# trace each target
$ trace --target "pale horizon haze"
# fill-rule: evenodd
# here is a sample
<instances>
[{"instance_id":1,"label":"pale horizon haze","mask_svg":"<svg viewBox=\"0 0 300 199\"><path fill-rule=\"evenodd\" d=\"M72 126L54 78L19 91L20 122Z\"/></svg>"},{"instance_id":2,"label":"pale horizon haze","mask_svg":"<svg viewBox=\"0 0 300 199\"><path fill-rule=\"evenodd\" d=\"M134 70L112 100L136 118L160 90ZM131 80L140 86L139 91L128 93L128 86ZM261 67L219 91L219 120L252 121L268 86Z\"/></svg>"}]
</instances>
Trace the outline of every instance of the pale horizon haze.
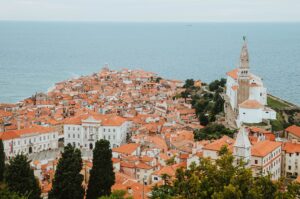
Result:
<instances>
[{"instance_id":1,"label":"pale horizon haze","mask_svg":"<svg viewBox=\"0 0 300 199\"><path fill-rule=\"evenodd\" d=\"M300 0L0 0L0 21L74 21L125 22L300 22Z\"/></svg>"}]
</instances>

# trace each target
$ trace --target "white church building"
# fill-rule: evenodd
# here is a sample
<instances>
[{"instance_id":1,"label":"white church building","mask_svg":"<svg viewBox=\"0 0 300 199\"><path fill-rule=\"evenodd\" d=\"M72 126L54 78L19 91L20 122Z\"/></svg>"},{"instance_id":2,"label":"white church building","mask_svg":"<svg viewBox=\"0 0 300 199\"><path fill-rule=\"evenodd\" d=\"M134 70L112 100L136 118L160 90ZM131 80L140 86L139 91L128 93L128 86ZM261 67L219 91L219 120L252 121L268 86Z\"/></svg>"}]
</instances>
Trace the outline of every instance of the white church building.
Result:
<instances>
[{"instance_id":1,"label":"white church building","mask_svg":"<svg viewBox=\"0 0 300 199\"><path fill-rule=\"evenodd\" d=\"M265 119L267 120L272 119L276 119L276 112L268 107L266 107L267 103L267 90L264 86L261 78L251 73L250 74L249 61L249 56L246 39L244 37L244 43L241 51L240 60L240 64L239 68L237 68L227 73L226 94L228 96L232 110L237 114L236 124L239 128L243 123L261 123Z\"/></svg>"}]
</instances>

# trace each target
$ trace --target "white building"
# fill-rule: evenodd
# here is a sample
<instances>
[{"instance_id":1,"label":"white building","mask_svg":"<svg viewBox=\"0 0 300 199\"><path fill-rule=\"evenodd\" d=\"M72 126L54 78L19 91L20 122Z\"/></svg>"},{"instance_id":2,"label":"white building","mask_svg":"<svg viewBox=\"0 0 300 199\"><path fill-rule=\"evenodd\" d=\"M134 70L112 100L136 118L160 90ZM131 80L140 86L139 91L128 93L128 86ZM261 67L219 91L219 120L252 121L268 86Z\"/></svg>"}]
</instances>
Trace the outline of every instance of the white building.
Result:
<instances>
[{"instance_id":1,"label":"white building","mask_svg":"<svg viewBox=\"0 0 300 199\"><path fill-rule=\"evenodd\" d=\"M274 180L278 180L281 176L281 162L282 157L281 156L282 147L280 142L277 142L266 140L258 142L252 146L251 151L252 155L251 160L251 165L253 173L255 176L261 174L265 176L269 174L271 174L271 179Z\"/></svg>"},{"instance_id":2,"label":"white building","mask_svg":"<svg viewBox=\"0 0 300 199\"><path fill-rule=\"evenodd\" d=\"M282 156L283 160L283 174L287 177L295 177L300 176L299 173L300 175L300 143L293 140L292 142L288 142L284 143Z\"/></svg>"},{"instance_id":3,"label":"white building","mask_svg":"<svg viewBox=\"0 0 300 199\"><path fill-rule=\"evenodd\" d=\"M230 105L233 111L237 113L237 118L236 122L238 127L243 123L259 123L266 119L276 119L276 112L270 108L266 107L267 103L267 90L264 86L261 78L251 73L249 69L249 57L247 45L246 41L244 41L240 57L240 64L239 68L233 70L227 73L226 94L229 99Z\"/></svg>"},{"instance_id":4,"label":"white building","mask_svg":"<svg viewBox=\"0 0 300 199\"><path fill-rule=\"evenodd\" d=\"M18 130L8 131L0 133L0 139L2 139L4 146L4 151L7 157L12 157L16 155L21 153L25 154L29 154L39 152L45 150L58 148L58 132L54 129L46 127L35 125L32 127L26 128Z\"/></svg>"},{"instance_id":5,"label":"white building","mask_svg":"<svg viewBox=\"0 0 300 199\"><path fill-rule=\"evenodd\" d=\"M69 143L79 148L83 148L93 150L96 141L101 139L105 139L109 141L112 148L117 147L126 142L126 137L130 127L131 123L124 118L117 116L113 115L91 114L86 114L71 118L65 120L64 125L64 144L66 145Z\"/></svg>"}]
</instances>

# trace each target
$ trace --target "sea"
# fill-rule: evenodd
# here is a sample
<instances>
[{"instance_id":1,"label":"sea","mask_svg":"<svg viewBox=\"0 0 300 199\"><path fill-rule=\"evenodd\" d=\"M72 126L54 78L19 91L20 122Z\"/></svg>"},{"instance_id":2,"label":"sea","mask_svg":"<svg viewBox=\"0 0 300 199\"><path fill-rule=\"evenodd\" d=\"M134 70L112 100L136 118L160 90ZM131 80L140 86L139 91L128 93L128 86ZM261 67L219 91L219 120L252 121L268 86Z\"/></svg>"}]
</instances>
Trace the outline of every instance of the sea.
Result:
<instances>
[{"instance_id":1,"label":"sea","mask_svg":"<svg viewBox=\"0 0 300 199\"><path fill-rule=\"evenodd\" d=\"M264 83L269 93L296 104L300 105L300 23L128 23L106 22L48 22L0 21L0 103L15 103L38 92L45 92L57 82L98 72L107 63L111 69L141 69L154 72L163 78L183 80L191 78L209 82L226 76L226 72L239 66L239 57L244 35L247 39L250 57L250 68L251 72L263 78Z\"/></svg>"}]
</instances>

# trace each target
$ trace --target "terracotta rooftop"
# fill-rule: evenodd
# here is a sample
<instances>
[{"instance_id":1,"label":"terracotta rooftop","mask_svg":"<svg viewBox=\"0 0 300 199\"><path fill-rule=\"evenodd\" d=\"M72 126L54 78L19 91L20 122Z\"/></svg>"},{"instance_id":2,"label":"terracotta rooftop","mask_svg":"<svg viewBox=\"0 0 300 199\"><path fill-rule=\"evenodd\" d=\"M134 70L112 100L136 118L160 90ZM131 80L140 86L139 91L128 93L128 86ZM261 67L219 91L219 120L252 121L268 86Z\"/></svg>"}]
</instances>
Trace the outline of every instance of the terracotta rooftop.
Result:
<instances>
[{"instance_id":1,"label":"terracotta rooftop","mask_svg":"<svg viewBox=\"0 0 300 199\"><path fill-rule=\"evenodd\" d=\"M251 149L251 153L253 156L262 157L266 156L267 155L282 145L282 143L278 142L277 142L266 140L258 142L257 143L253 145Z\"/></svg>"},{"instance_id":2,"label":"terracotta rooftop","mask_svg":"<svg viewBox=\"0 0 300 199\"><path fill-rule=\"evenodd\" d=\"M300 127L295 125L291 125L293 126L290 126L287 128L285 130L290 133L297 136L298 137L300 137Z\"/></svg>"},{"instance_id":3,"label":"terracotta rooftop","mask_svg":"<svg viewBox=\"0 0 300 199\"><path fill-rule=\"evenodd\" d=\"M131 143L130 144L126 144L119 146L121 147L113 148L112 151L115 152L120 153L128 155L130 155L140 146L139 144Z\"/></svg>"},{"instance_id":4,"label":"terracotta rooftop","mask_svg":"<svg viewBox=\"0 0 300 199\"><path fill-rule=\"evenodd\" d=\"M226 73L226 74L236 80L237 80L238 76L238 68L237 68L233 70Z\"/></svg>"},{"instance_id":5,"label":"terracotta rooftop","mask_svg":"<svg viewBox=\"0 0 300 199\"><path fill-rule=\"evenodd\" d=\"M261 105L257 100L246 100L240 104L239 103L239 107L249 109L258 109L263 107L262 103Z\"/></svg>"},{"instance_id":6,"label":"terracotta rooftop","mask_svg":"<svg viewBox=\"0 0 300 199\"><path fill-rule=\"evenodd\" d=\"M283 144L283 149L281 149L287 153L294 153L298 152L299 154L300 150L300 143L297 143L287 142Z\"/></svg>"},{"instance_id":7,"label":"terracotta rooftop","mask_svg":"<svg viewBox=\"0 0 300 199\"><path fill-rule=\"evenodd\" d=\"M209 150L218 151L223 147L221 146L227 146L229 150L232 150L233 145L235 142L235 140L227 136L223 136L223 137L219 139L214 141L211 143L204 146L203 149Z\"/></svg>"}]
</instances>

